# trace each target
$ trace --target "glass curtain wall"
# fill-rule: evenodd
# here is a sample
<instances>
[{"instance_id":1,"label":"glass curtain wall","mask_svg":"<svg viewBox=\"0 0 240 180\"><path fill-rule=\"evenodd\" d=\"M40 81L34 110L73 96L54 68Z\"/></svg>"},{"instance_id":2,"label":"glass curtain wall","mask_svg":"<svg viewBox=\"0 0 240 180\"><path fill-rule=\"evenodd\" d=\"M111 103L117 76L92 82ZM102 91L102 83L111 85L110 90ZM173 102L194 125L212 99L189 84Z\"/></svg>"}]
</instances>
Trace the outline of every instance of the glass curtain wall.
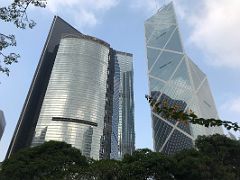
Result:
<instances>
[{"instance_id":1,"label":"glass curtain wall","mask_svg":"<svg viewBox=\"0 0 240 180\"><path fill-rule=\"evenodd\" d=\"M116 51L116 57L118 61L120 69L120 86L119 107L119 117L118 134L119 154L119 158L122 158L124 154L129 153L127 154L132 154L132 153L135 149L135 141L134 120L134 109L133 88L133 59L132 54L127 53L118 51Z\"/></svg>"},{"instance_id":2,"label":"glass curtain wall","mask_svg":"<svg viewBox=\"0 0 240 180\"><path fill-rule=\"evenodd\" d=\"M166 103L170 107L174 107L180 110L193 110L198 117L209 118L218 118L218 116L214 101L210 90L206 76L186 54L182 44L173 4L174 3L169 3L158 10L158 12L145 21L145 37L147 53L148 74L149 80L149 94L155 99L162 103ZM154 148L156 151L163 152L167 154L172 154L183 149L193 147L194 141L198 135L208 135L216 133L223 134L221 127L207 128L199 125L187 124L175 121L174 119L167 120L159 114L152 112L152 122L153 134Z\"/></svg>"},{"instance_id":3,"label":"glass curtain wall","mask_svg":"<svg viewBox=\"0 0 240 180\"><path fill-rule=\"evenodd\" d=\"M50 78L46 93L43 102L37 125L35 130L35 134L32 142L32 146L41 144L45 141L51 140L64 141L81 150L84 155L95 159L99 159L100 146L101 138L103 134L105 110L107 79L107 75L109 47L90 39L82 37L70 37L72 36L62 38L60 44Z\"/></svg>"}]
</instances>

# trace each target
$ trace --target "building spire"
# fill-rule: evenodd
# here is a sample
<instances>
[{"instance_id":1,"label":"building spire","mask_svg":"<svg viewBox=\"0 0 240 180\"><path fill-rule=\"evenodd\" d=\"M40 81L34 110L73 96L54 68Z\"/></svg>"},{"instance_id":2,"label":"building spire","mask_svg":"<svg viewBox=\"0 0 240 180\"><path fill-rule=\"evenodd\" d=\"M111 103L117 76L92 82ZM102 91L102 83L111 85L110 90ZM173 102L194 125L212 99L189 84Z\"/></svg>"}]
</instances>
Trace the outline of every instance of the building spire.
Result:
<instances>
[{"instance_id":1,"label":"building spire","mask_svg":"<svg viewBox=\"0 0 240 180\"><path fill-rule=\"evenodd\" d=\"M158 5L157 0L155 0L156 9L158 12L159 7L158 9Z\"/></svg>"}]
</instances>

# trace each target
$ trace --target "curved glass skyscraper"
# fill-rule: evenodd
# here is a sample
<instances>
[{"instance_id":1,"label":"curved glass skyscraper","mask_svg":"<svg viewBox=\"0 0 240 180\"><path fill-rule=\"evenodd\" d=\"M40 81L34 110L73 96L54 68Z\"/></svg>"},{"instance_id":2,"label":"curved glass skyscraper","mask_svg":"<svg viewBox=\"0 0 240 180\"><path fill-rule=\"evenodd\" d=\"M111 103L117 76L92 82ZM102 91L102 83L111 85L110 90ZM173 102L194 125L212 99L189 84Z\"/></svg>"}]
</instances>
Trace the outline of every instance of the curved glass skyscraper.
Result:
<instances>
[{"instance_id":1,"label":"curved glass skyscraper","mask_svg":"<svg viewBox=\"0 0 240 180\"><path fill-rule=\"evenodd\" d=\"M120 82L120 68L118 63L117 52L111 48L109 44L97 38L82 34L60 18L55 17L47 40L38 66L35 74L18 123L11 142L8 152L7 157L25 147L40 145L46 141L53 140L66 142L81 150L83 155L96 159L118 158L118 138L119 106Z\"/></svg>"},{"instance_id":2,"label":"curved glass skyscraper","mask_svg":"<svg viewBox=\"0 0 240 180\"><path fill-rule=\"evenodd\" d=\"M33 147L35 145L41 144L45 141L51 140L64 141L81 150L84 155L97 159L99 157L100 145L100 139L103 134L105 110L105 104L107 101L106 93L107 83L108 62L109 46L90 38L82 36L69 36L67 35L62 37L60 43L46 92L41 109L32 143Z\"/></svg>"},{"instance_id":3,"label":"curved glass skyscraper","mask_svg":"<svg viewBox=\"0 0 240 180\"><path fill-rule=\"evenodd\" d=\"M198 67L187 55L184 50L181 40L174 10L173 3L171 3L158 10L159 11L145 22L145 36L147 52L149 85L150 95L161 102L165 102L171 107L175 107L181 110L186 110L191 109L197 116L205 118L218 118L218 116L214 101L210 90L206 76ZM152 122L154 146L155 150L168 154L172 154L185 148L189 148L193 146L194 142L198 135L210 135L216 133L223 134L222 127L208 128L198 125L180 123L174 120L165 120L162 116L152 112Z\"/></svg>"}]
</instances>

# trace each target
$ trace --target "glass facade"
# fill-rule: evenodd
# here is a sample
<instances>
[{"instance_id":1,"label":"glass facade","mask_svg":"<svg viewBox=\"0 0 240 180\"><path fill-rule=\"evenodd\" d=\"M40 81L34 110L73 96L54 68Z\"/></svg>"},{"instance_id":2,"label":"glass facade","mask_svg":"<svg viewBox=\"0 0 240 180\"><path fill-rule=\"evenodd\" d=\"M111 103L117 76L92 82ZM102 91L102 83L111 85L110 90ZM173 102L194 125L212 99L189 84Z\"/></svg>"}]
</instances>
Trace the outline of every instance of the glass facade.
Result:
<instances>
[{"instance_id":1,"label":"glass facade","mask_svg":"<svg viewBox=\"0 0 240 180\"><path fill-rule=\"evenodd\" d=\"M120 84L119 105L119 117L118 134L119 158L122 158L124 154L129 153L127 154L132 154L132 153L135 149L135 141L134 120L134 109L133 88L133 59L132 54L116 51L116 58L119 64L120 70Z\"/></svg>"},{"instance_id":2,"label":"glass facade","mask_svg":"<svg viewBox=\"0 0 240 180\"><path fill-rule=\"evenodd\" d=\"M149 85L150 95L155 99L161 102L167 103L169 107L175 107L181 110L191 110L200 117L205 118L218 118L218 116L214 101L210 90L206 76L189 57L185 54L182 44L173 4L174 3L170 3L159 9L157 13L147 20L145 22L145 36L147 53ZM222 134L223 132L221 127L216 127L208 128L198 125L188 124L184 124L173 119L167 120L165 119L159 114L152 112L152 124L153 132L154 148L156 151L163 152L167 154L172 154L183 149L193 147L194 141L198 135L210 135L216 133Z\"/></svg>"},{"instance_id":3,"label":"glass facade","mask_svg":"<svg viewBox=\"0 0 240 180\"><path fill-rule=\"evenodd\" d=\"M61 39L58 51L56 57L45 96L43 102L33 140L32 145L36 145L41 144L45 141L51 140L64 141L81 150L84 155L89 156L95 159L99 159L100 143L100 139L103 135L107 81L107 75L109 47L106 46L94 41L82 38L67 37ZM44 130L46 129L45 136L44 138L39 138ZM60 117L56 122L52 118L57 118ZM76 121L71 121L72 118ZM95 124L89 123L94 122Z\"/></svg>"},{"instance_id":4,"label":"glass facade","mask_svg":"<svg viewBox=\"0 0 240 180\"><path fill-rule=\"evenodd\" d=\"M50 140L64 141L81 150L83 155L96 159L101 159L118 158L118 133L120 109L120 97L121 79L118 55L118 51L112 49L109 44L97 38L82 34L56 15L54 19L35 74L27 97L10 145L7 153L6 158L23 148L31 146L36 146ZM125 84L124 89L131 98L132 102L133 89L128 90L127 88L132 88L132 73L126 72L124 79ZM125 113L124 116L130 117L129 113ZM134 108L131 106L122 106L126 108ZM125 53L121 53L129 56L131 54ZM125 118L127 122L130 118Z\"/></svg>"}]
</instances>

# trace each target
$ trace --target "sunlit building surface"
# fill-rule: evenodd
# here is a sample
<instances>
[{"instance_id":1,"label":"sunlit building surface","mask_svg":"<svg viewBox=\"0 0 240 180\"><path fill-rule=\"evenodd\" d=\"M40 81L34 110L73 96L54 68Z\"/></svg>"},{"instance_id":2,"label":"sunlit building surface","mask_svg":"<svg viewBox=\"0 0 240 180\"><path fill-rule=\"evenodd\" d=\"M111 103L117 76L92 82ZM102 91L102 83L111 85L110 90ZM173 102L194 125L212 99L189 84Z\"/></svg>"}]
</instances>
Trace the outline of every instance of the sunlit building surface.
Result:
<instances>
[{"instance_id":1,"label":"sunlit building surface","mask_svg":"<svg viewBox=\"0 0 240 180\"><path fill-rule=\"evenodd\" d=\"M45 141L53 140L64 141L75 146L76 148L81 149L84 155L97 158L99 156L100 146L100 138L103 134L104 121L106 97L108 61L109 47L94 40L79 36L66 36L62 37L60 43L54 64L45 96L43 102L32 142L32 147L41 144Z\"/></svg>"},{"instance_id":2,"label":"sunlit building surface","mask_svg":"<svg viewBox=\"0 0 240 180\"><path fill-rule=\"evenodd\" d=\"M120 71L117 59L116 51L111 48L109 44L100 39L82 34L59 17L55 17L38 66L36 71L18 123L11 142L8 152L7 157L25 147L36 146L50 140L64 141L81 150L83 155L96 159L101 159L118 158L118 134L120 79Z\"/></svg>"},{"instance_id":3,"label":"sunlit building surface","mask_svg":"<svg viewBox=\"0 0 240 180\"><path fill-rule=\"evenodd\" d=\"M2 135L3 135L6 124L6 123L3 111L1 109L0 112L0 141L2 137Z\"/></svg>"},{"instance_id":4,"label":"sunlit building surface","mask_svg":"<svg viewBox=\"0 0 240 180\"><path fill-rule=\"evenodd\" d=\"M162 103L166 103L170 107L175 107L181 110L192 110L198 117L207 118L218 118L218 114L215 105L210 89L206 75L202 72L194 62L189 58L185 52L182 44L173 4L174 3L169 3L158 10L157 13L145 21L145 35L147 54L149 85L150 95ZM152 112L152 122L154 146L155 151L162 152L168 154L172 154L183 149L193 147L194 141L198 135L209 135L217 133L222 134L223 132L221 127L215 127L207 128L203 126L191 124L186 124L173 120L165 120L162 116Z\"/></svg>"}]
</instances>

